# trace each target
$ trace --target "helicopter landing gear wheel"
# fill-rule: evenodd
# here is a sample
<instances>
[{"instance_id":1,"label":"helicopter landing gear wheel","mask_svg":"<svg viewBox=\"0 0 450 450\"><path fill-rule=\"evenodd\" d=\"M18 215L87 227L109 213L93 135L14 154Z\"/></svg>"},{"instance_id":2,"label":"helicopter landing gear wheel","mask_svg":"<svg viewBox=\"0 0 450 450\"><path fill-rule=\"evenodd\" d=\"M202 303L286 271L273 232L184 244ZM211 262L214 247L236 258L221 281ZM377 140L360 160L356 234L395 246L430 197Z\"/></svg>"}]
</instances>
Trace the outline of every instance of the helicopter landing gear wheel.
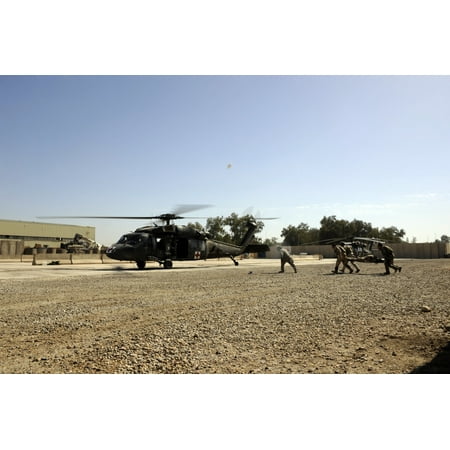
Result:
<instances>
[{"instance_id":1,"label":"helicopter landing gear wheel","mask_svg":"<svg viewBox=\"0 0 450 450\"><path fill-rule=\"evenodd\" d=\"M140 270L144 269L146 265L146 261L144 260L138 260L140 261L136 261L137 266L139 270Z\"/></svg>"},{"instance_id":2,"label":"helicopter landing gear wheel","mask_svg":"<svg viewBox=\"0 0 450 450\"><path fill-rule=\"evenodd\" d=\"M165 260L163 264L165 269L169 269L172 268L173 265L171 260Z\"/></svg>"}]
</instances>

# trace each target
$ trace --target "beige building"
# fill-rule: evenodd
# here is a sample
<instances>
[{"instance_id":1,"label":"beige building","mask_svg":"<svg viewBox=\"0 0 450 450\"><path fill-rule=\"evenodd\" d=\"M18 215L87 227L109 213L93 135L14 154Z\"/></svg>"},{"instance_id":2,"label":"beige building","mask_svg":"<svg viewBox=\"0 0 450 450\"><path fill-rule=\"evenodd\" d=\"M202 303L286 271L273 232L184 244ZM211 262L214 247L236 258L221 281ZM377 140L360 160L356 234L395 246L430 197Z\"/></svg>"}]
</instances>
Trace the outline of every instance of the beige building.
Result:
<instances>
[{"instance_id":1,"label":"beige building","mask_svg":"<svg viewBox=\"0 0 450 450\"><path fill-rule=\"evenodd\" d=\"M95 227L91 227L71 225L56 224L37 222L32 222L9 220L0 220L0 257L17 256L21 255L25 249L38 247L45 248L60 248L61 243L71 241L77 233L78 233L91 240L95 240Z\"/></svg>"}]
</instances>

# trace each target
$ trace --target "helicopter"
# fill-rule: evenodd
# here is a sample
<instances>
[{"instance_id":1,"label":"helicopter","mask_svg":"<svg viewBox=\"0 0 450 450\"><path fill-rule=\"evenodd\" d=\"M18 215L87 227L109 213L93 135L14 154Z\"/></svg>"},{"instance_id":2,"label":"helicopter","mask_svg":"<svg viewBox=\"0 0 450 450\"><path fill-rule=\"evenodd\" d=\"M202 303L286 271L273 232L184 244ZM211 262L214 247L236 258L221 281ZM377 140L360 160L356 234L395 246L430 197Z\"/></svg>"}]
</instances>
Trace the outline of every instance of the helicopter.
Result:
<instances>
[{"instance_id":1,"label":"helicopter","mask_svg":"<svg viewBox=\"0 0 450 450\"><path fill-rule=\"evenodd\" d=\"M330 245L337 244L346 247L350 247L352 250L353 256L347 256L348 260L357 262L372 263L379 263L384 261L380 254L379 250L377 248L378 244L384 244L386 241L376 238L361 237L351 236L335 238L326 239L319 241L309 242L302 245Z\"/></svg>"},{"instance_id":2,"label":"helicopter","mask_svg":"<svg viewBox=\"0 0 450 450\"><path fill-rule=\"evenodd\" d=\"M106 254L109 258L122 261L134 261L139 269L144 269L148 261L157 262L166 269L173 268L173 261L205 260L210 258L229 257L235 265L239 265L236 257L244 253L268 251L269 247L263 244L250 244L257 230L257 224L253 216L249 216L246 224L247 230L239 245L228 243L214 239L208 233L189 226L175 225L172 221L189 218L178 215L181 211L186 212L190 210L208 207L199 205L194 207L180 209L176 212L144 217L128 216L64 216L64 218L120 219L158 220L163 223L139 227L133 232L127 233L121 236L118 241L106 249ZM54 216L47 216L44 218L63 218ZM197 217L188 217L194 219Z\"/></svg>"},{"instance_id":3,"label":"helicopter","mask_svg":"<svg viewBox=\"0 0 450 450\"><path fill-rule=\"evenodd\" d=\"M378 239L374 238L360 237L348 237L343 239L335 239L328 242L333 245L333 243L351 247L353 251L354 257L348 257L349 260L358 262L377 263L383 262L383 258L379 257L377 254L378 250L374 251L373 247L376 243L376 247L380 243L384 245L385 241Z\"/></svg>"}]
</instances>

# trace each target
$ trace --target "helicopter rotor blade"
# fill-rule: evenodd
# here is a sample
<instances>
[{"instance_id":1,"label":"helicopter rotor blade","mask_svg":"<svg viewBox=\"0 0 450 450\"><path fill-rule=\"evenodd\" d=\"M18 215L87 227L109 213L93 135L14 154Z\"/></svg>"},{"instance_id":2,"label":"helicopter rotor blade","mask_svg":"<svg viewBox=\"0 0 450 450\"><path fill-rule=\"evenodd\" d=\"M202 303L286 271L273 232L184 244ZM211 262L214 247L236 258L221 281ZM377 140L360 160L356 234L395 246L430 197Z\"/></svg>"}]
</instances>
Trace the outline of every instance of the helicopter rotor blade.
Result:
<instances>
[{"instance_id":1,"label":"helicopter rotor blade","mask_svg":"<svg viewBox=\"0 0 450 450\"><path fill-rule=\"evenodd\" d=\"M204 204L181 204L176 206L173 212L173 214L178 216L179 215L189 212L207 208L211 207L214 205Z\"/></svg>"},{"instance_id":2,"label":"helicopter rotor blade","mask_svg":"<svg viewBox=\"0 0 450 450\"><path fill-rule=\"evenodd\" d=\"M52 219L73 218L79 218L83 219L87 218L96 219L132 219L145 220L157 218L160 216L39 216L36 218L43 219Z\"/></svg>"},{"instance_id":3,"label":"helicopter rotor blade","mask_svg":"<svg viewBox=\"0 0 450 450\"><path fill-rule=\"evenodd\" d=\"M247 216L251 217L255 220L257 221L262 220L275 220L280 218L278 217L262 217L260 216L260 212L258 209L254 215L253 213L254 207L250 206L243 211L242 215L243 217Z\"/></svg>"},{"instance_id":4,"label":"helicopter rotor blade","mask_svg":"<svg viewBox=\"0 0 450 450\"><path fill-rule=\"evenodd\" d=\"M184 205L177 205L173 212L165 214L156 215L150 216L84 216L40 216L36 218L43 219L59 219L63 218L98 219L113 219L136 220L167 220L184 219L179 215L187 212L207 208L213 205L201 204L188 204ZM194 219L201 219L204 217L191 217Z\"/></svg>"},{"instance_id":5,"label":"helicopter rotor blade","mask_svg":"<svg viewBox=\"0 0 450 450\"><path fill-rule=\"evenodd\" d=\"M167 223L172 220L187 219L193 219L200 220L209 218L207 217L188 217L180 216L172 214L162 214L157 216L38 216L37 219L101 219L124 220L138 220L147 221L156 220L162 223Z\"/></svg>"}]
</instances>

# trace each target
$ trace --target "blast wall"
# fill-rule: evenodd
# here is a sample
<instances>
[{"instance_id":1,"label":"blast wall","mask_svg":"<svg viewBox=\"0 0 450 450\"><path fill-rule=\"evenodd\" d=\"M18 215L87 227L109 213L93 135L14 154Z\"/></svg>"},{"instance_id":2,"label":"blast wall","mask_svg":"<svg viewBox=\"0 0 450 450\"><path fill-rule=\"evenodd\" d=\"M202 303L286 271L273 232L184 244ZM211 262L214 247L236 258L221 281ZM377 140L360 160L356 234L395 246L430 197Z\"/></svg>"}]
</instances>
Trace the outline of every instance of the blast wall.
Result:
<instances>
[{"instance_id":1,"label":"blast wall","mask_svg":"<svg viewBox=\"0 0 450 450\"><path fill-rule=\"evenodd\" d=\"M0 258L15 258L19 257L23 254L24 250L24 242L21 240L0 240Z\"/></svg>"},{"instance_id":2,"label":"blast wall","mask_svg":"<svg viewBox=\"0 0 450 450\"><path fill-rule=\"evenodd\" d=\"M450 244L446 243L400 243L398 244L387 244L393 249L396 258L430 259L439 258L450 257ZM331 245L303 245L299 246L283 246L287 249L294 255L297 255L302 253L322 255L325 258L334 258L335 255ZM270 252L267 252L266 257L271 258L279 258L279 252L275 246L272 246ZM378 252L375 249L375 254Z\"/></svg>"}]
</instances>

